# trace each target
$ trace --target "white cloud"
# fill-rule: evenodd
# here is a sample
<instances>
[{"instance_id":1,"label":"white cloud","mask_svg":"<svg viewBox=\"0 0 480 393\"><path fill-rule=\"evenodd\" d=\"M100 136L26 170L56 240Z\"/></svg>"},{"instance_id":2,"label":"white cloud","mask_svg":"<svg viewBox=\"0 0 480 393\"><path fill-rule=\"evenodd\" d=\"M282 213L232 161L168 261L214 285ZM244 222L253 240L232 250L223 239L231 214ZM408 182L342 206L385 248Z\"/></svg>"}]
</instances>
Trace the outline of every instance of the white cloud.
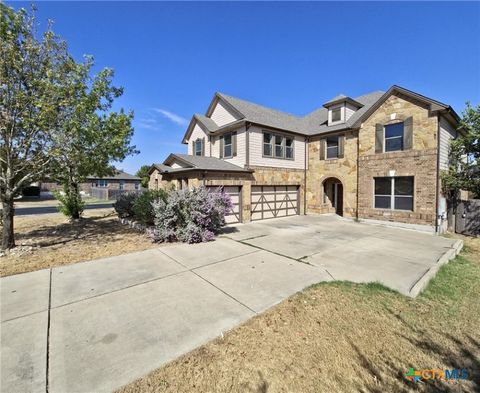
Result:
<instances>
[{"instance_id":1,"label":"white cloud","mask_svg":"<svg viewBox=\"0 0 480 393\"><path fill-rule=\"evenodd\" d=\"M150 118L143 118L138 120L137 125L140 128L151 130L155 130L156 131L160 130L160 127L157 121L157 120Z\"/></svg>"},{"instance_id":2,"label":"white cloud","mask_svg":"<svg viewBox=\"0 0 480 393\"><path fill-rule=\"evenodd\" d=\"M161 114L162 115L174 123L179 125L182 126L186 126L190 123L189 122L188 120L179 115L164 109L158 108L154 108L154 111Z\"/></svg>"}]
</instances>

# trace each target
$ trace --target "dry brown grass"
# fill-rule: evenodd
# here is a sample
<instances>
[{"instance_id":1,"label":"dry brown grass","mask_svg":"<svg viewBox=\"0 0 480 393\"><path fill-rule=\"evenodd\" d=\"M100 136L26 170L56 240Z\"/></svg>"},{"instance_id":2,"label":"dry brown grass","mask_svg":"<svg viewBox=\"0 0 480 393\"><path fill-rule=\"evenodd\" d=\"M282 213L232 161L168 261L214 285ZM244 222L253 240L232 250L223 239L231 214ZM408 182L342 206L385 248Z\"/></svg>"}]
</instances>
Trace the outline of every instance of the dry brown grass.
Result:
<instances>
[{"instance_id":1,"label":"dry brown grass","mask_svg":"<svg viewBox=\"0 0 480 393\"><path fill-rule=\"evenodd\" d=\"M310 288L292 297L265 313L256 317L218 339L170 363L120 390L122 393L167 392L392 392L420 391L425 392L469 392L480 391L479 367L480 361L480 239L466 239L467 251L442 269L423 294L416 299L410 299L376 285L356 285L348 283L321 284ZM416 369L448 368L467 368L471 374L470 380L454 384L443 381L430 381L414 384L403 375L410 366Z\"/></svg>"},{"instance_id":2,"label":"dry brown grass","mask_svg":"<svg viewBox=\"0 0 480 393\"><path fill-rule=\"evenodd\" d=\"M75 222L69 222L67 218L59 213L28 216L15 217L16 243L18 247L0 259L0 276L5 276L84 261L142 250L158 246L154 244L144 235L120 224L114 214L113 209L98 209L96 210L85 210L83 219Z\"/></svg>"}]
</instances>

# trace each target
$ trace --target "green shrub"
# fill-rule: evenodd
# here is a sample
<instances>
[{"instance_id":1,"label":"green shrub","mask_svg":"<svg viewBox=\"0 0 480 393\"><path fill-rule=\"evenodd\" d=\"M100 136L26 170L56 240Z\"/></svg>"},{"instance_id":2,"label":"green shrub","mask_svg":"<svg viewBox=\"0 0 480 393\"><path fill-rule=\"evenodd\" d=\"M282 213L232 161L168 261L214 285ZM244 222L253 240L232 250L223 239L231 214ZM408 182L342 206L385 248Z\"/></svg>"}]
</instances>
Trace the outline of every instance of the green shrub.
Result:
<instances>
[{"instance_id":1,"label":"green shrub","mask_svg":"<svg viewBox=\"0 0 480 393\"><path fill-rule=\"evenodd\" d=\"M119 218L129 218L134 216L133 205L135 201L139 195L136 193L123 193L118 197L114 205L114 209L116 212Z\"/></svg>"},{"instance_id":2,"label":"green shrub","mask_svg":"<svg viewBox=\"0 0 480 393\"><path fill-rule=\"evenodd\" d=\"M153 225L155 217L154 213L153 204L154 202L158 202L159 200L166 201L168 196L168 192L164 190L149 190L139 195L133 202L133 216L135 220L140 222L146 225Z\"/></svg>"},{"instance_id":3,"label":"green shrub","mask_svg":"<svg viewBox=\"0 0 480 393\"><path fill-rule=\"evenodd\" d=\"M149 234L154 241L166 242L177 241L192 243L204 242L213 240L220 229L225 223L225 216L233 207L230 196L221 189L216 190L216 192L210 192L204 187L187 190L174 191L169 194L168 199L153 203L153 207L155 214L155 228L150 230Z\"/></svg>"},{"instance_id":4,"label":"green shrub","mask_svg":"<svg viewBox=\"0 0 480 393\"><path fill-rule=\"evenodd\" d=\"M66 192L62 193L58 192L54 192L54 196L60 203L58 210L66 216L72 219L78 219L82 215L84 208L85 203L82 199L80 194L72 192L73 193Z\"/></svg>"}]
</instances>

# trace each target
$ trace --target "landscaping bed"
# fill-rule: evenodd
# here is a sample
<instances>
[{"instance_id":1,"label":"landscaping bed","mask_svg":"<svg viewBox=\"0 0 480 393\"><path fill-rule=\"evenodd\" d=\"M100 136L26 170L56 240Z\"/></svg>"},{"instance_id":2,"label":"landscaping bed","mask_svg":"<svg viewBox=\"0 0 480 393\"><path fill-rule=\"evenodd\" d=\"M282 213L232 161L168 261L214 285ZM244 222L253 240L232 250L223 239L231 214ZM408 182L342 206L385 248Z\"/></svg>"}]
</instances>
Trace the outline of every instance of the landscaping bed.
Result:
<instances>
[{"instance_id":1,"label":"landscaping bed","mask_svg":"<svg viewBox=\"0 0 480 393\"><path fill-rule=\"evenodd\" d=\"M376 284L356 284L340 282L320 284L307 289L224 335L119 390L122 393L159 392L342 392L358 391L379 392L406 392L410 391L431 392L480 392L480 284L480 239L464 238L465 247L461 255L442 268L423 293L416 299L408 298ZM410 367L417 370L430 369L465 369L469 372L468 379L455 382L428 380L415 383L408 380L405 374Z\"/></svg>"},{"instance_id":2,"label":"landscaping bed","mask_svg":"<svg viewBox=\"0 0 480 393\"><path fill-rule=\"evenodd\" d=\"M17 247L0 258L0 276L5 276L22 273L89 260L117 255L157 247L146 235L119 223L118 219L112 208L106 209L85 210L83 219L71 222L63 215L59 213L15 217L16 239Z\"/></svg>"}]
</instances>

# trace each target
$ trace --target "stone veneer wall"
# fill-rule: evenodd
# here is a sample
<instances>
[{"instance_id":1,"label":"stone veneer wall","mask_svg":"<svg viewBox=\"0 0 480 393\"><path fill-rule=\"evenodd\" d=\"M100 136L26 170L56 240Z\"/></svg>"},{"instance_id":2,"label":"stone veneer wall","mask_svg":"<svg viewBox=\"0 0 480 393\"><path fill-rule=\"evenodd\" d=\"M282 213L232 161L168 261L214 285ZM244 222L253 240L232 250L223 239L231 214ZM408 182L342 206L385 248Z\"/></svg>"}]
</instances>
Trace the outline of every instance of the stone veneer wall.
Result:
<instances>
[{"instance_id":1,"label":"stone veneer wall","mask_svg":"<svg viewBox=\"0 0 480 393\"><path fill-rule=\"evenodd\" d=\"M359 198L358 203L359 217L416 224L435 225L436 207L437 151L438 120L436 116L431 116L427 106L402 95L391 95L364 123L359 132ZM414 176L414 208L413 212L382 209L373 208L374 196L374 177L392 176ZM389 124L403 120L409 116L413 116L413 148L405 151L382 153L375 154L375 123Z\"/></svg>"},{"instance_id":2,"label":"stone veneer wall","mask_svg":"<svg viewBox=\"0 0 480 393\"><path fill-rule=\"evenodd\" d=\"M345 132L338 135L345 135L344 154L343 158L320 160L320 141L321 137L316 137L310 140L308 151L308 159L307 182L306 190L307 196L307 213L334 213L335 211L330 202L323 203L324 193L323 182L329 178L336 178L341 181L343 188L343 208L345 216L355 216L356 208L357 178L357 136L356 132Z\"/></svg>"},{"instance_id":3,"label":"stone veneer wall","mask_svg":"<svg viewBox=\"0 0 480 393\"><path fill-rule=\"evenodd\" d=\"M278 185L296 185L300 186L299 199L300 197L300 214L304 213L304 195L303 191L304 177L304 171L297 169L276 168L264 167L252 167L255 173L241 173L237 174L233 173L228 174L222 173L210 172L205 175L201 172L190 172L188 175L188 187L211 186L242 186L242 222L249 222L251 215L251 187L257 185L265 185L269 186ZM170 181L162 180L166 187L172 184L176 185L177 181L176 176L183 177L179 174L173 175ZM154 189L154 172L150 178L149 188Z\"/></svg>"}]
</instances>

